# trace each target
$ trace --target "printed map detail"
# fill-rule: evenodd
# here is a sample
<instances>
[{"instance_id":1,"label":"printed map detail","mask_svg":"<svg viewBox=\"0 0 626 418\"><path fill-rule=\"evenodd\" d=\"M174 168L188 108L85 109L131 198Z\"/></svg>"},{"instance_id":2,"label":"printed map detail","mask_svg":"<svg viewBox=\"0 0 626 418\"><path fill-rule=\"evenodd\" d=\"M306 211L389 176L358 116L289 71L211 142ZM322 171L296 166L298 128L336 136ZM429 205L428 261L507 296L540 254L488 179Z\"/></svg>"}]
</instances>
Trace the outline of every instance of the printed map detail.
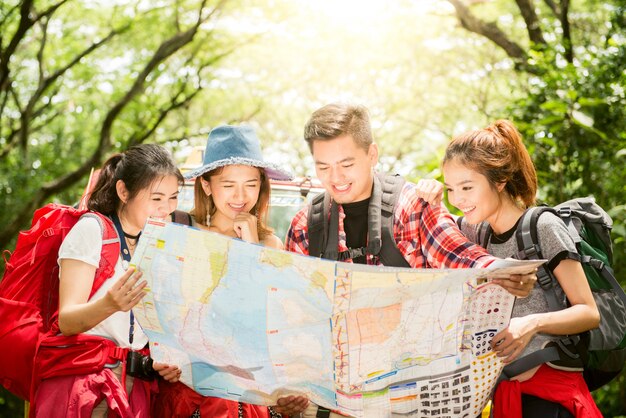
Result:
<instances>
[{"instance_id":1,"label":"printed map detail","mask_svg":"<svg viewBox=\"0 0 626 418\"><path fill-rule=\"evenodd\" d=\"M257 404L273 405L278 397L294 393L305 393L313 402L356 417L406 416L411 417L474 417L479 415L503 366L488 346L493 335L508 324L514 298L501 288L479 278L486 276L487 271L478 269L422 270L355 265L324 260L271 249L184 226L149 220L132 261L143 273L148 283L146 296L134 310L137 320L150 339L152 356L155 360L179 365L183 369L182 381L202 394ZM491 271L531 270L532 263L513 261L501 263Z\"/></svg>"}]
</instances>

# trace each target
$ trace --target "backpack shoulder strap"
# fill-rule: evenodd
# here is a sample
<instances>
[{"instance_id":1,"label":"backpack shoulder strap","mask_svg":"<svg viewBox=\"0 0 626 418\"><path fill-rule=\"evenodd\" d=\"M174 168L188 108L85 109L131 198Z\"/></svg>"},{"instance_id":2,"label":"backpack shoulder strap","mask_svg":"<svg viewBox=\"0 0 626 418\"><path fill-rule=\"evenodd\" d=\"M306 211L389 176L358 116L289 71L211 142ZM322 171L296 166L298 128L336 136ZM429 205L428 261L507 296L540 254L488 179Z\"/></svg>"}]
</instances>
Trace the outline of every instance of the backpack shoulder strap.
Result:
<instances>
[{"instance_id":1,"label":"backpack shoulder strap","mask_svg":"<svg viewBox=\"0 0 626 418\"><path fill-rule=\"evenodd\" d=\"M489 223L487 222L481 222L478 228L477 235L479 245L486 249L489 244L493 231Z\"/></svg>"},{"instance_id":2,"label":"backpack shoulder strap","mask_svg":"<svg viewBox=\"0 0 626 418\"><path fill-rule=\"evenodd\" d=\"M380 237L381 241L379 254L382 264L386 266L405 267L411 267L397 247L394 234L394 213L403 188L406 182L404 178L398 175L386 175L380 174L375 177L375 181L379 178L381 187L380 206ZM368 235L368 250L369 252L370 239ZM374 231L369 230L369 235Z\"/></svg>"},{"instance_id":3,"label":"backpack shoulder strap","mask_svg":"<svg viewBox=\"0 0 626 418\"><path fill-rule=\"evenodd\" d=\"M339 212L337 203L331 200L330 196L327 192L318 195L314 198L309 209L307 221L308 228L309 248L309 255L326 259L344 261L348 258L352 258L364 254L359 253L359 249L338 254L338 246Z\"/></svg>"},{"instance_id":4,"label":"backpack shoulder strap","mask_svg":"<svg viewBox=\"0 0 626 418\"><path fill-rule=\"evenodd\" d=\"M535 260L543 257L538 238L538 230L537 226L539 217L544 213L549 212L559 215L553 208L545 206L528 208L522 215L515 233L518 249L517 258L522 260L526 259ZM573 360L581 357L569 349L580 339L576 336L564 336L556 342L558 346L549 346L518 359L506 366L502 373L503 378L509 378L520 374L543 363L552 362L562 359L559 349ZM544 292L548 306L551 311L561 310L563 307L559 304L554 285L555 280L552 273L546 269L544 264L537 269L537 280Z\"/></svg>"},{"instance_id":5,"label":"backpack shoulder strap","mask_svg":"<svg viewBox=\"0 0 626 418\"><path fill-rule=\"evenodd\" d=\"M316 196L313 199L309 208L307 219L307 225L309 245L308 247L310 256L317 257L321 256L328 240L328 207L330 200L329 194L325 192Z\"/></svg>"},{"instance_id":6,"label":"backpack shoulder strap","mask_svg":"<svg viewBox=\"0 0 626 418\"><path fill-rule=\"evenodd\" d=\"M92 288L90 294L90 298L101 287L104 282L114 274L115 268L120 252L120 238L111 219L104 215L98 212L91 211L84 214L83 217L92 217L96 219L100 225L102 230L102 248L100 262L99 266L96 271Z\"/></svg>"},{"instance_id":7,"label":"backpack shoulder strap","mask_svg":"<svg viewBox=\"0 0 626 418\"><path fill-rule=\"evenodd\" d=\"M493 231L491 227L487 222L483 221L479 225L477 230L475 239L477 240L476 244L478 244L486 249L489 243ZM464 226L465 228L466 221L464 216L460 216L456 218L456 223L460 231L463 232Z\"/></svg>"},{"instance_id":8,"label":"backpack shoulder strap","mask_svg":"<svg viewBox=\"0 0 626 418\"><path fill-rule=\"evenodd\" d=\"M518 249L517 258L522 260L526 259L533 260L544 258L541 250L538 238L538 219L543 213L550 212L558 216L558 213L552 208L543 206L529 208L525 211L520 220L515 233ZM537 280L541 287L544 291L550 310L555 311L562 308L558 302L554 287L553 275L543 265L538 268L537 275Z\"/></svg>"},{"instance_id":9,"label":"backpack shoulder strap","mask_svg":"<svg viewBox=\"0 0 626 418\"><path fill-rule=\"evenodd\" d=\"M546 212L551 212L557 216L559 216L557 212L552 208L545 206L530 207L525 211L520 220L516 232L516 239L518 247L518 259L540 259L542 255L538 240L537 231L537 225L539 216Z\"/></svg>"}]
</instances>

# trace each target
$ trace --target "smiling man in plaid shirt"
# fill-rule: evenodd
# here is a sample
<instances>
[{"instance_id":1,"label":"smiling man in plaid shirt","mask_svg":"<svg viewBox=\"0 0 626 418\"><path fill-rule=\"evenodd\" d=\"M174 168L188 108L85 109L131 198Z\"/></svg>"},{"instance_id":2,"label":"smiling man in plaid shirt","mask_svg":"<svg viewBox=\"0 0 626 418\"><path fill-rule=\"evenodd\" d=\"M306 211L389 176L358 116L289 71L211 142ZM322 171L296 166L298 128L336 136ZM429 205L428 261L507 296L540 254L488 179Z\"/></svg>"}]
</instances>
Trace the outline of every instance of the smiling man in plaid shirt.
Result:
<instances>
[{"instance_id":1,"label":"smiling man in plaid shirt","mask_svg":"<svg viewBox=\"0 0 626 418\"><path fill-rule=\"evenodd\" d=\"M377 176L383 183L388 176L374 173L374 168L378 161L378 147L373 141L367 109L361 106L338 104L329 104L315 111L305 126L304 135L313 156L317 175L329 196L328 205L336 204L338 215L338 228L327 228L331 248L336 240L330 240L331 234L337 234L337 251L332 248L321 257L372 265L384 264L379 255L368 251L368 236L371 212L370 207ZM416 184L404 182L393 212L393 239L407 266L414 268L462 268L485 267L495 259L481 247L471 242L460 232L455 221L443 206L432 206L416 196ZM299 211L292 221L285 243L286 250L309 256L309 217L310 205ZM511 293L517 296L527 296L536 281L535 274L530 274L497 281ZM304 412L303 417L334 417L339 415L311 404ZM383 236L382 245L392 245L385 241ZM290 412L289 403L283 412ZM357 248L363 250L359 252L349 251ZM300 413L300 407L293 410Z\"/></svg>"},{"instance_id":2,"label":"smiling man in plaid shirt","mask_svg":"<svg viewBox=\"0 0 626 418\"><path fill-rule=\"evenodd\" d=\"M328 235L338 233L338 254L345 253L349 248L366 247L368 236L368 210L374 184L374 168L378 161L378 149L372 138L368 113L364 107L340 104L329 104L315 111L305 126L305 138L313 155L317 176L332 200L337 203L339 213L338 232L330 231ZM460 268L485 267L494 260L483 248L469 241L459 230L454 220L444 207L430 205L416 195L414 183L405 182L394 210L393 223L394 242L411 268ZM305 207L297 213L292 222L286 238L285 248L289 251L309 256L309 240L308 221L309 207ZM375 265L383 264L378 256L365 252L364 256L344 261Z\"/></svg>"}]
</instances>

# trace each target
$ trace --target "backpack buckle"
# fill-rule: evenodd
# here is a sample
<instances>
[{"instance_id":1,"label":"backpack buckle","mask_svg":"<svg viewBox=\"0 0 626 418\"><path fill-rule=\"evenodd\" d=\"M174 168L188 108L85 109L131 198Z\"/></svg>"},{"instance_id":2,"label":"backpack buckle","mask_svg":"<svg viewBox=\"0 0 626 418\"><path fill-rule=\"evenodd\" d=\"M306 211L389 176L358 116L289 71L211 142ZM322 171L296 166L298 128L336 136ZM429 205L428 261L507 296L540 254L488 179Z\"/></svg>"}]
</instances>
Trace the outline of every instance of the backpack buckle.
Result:
<instances>
[{"instance_id":1,"label":"backpack buckle","mask_svg":"<svg viewBox=\"0 0 626 418\"><path fill-rule=\"evenodd\" d=\"M572 214L572 209L569 207L565 206L560 208L559 207L558 212L559 216L562 217L570 218Z\"/></svg>"},{"instance_id":2,"label":"backpack buckle","mask_svg":"<svg viewBox=\"0 0 626 418\"><path fill-rule=\"evenodd\" d=\"M538 259L539 257L539 249L537 245L533 245L530 247L528 247L521 251L525 256L526 257L522 259Z\"/></svg>"},{"instance_id":3,"label":"backpack buckle","mask_svg":"<svg viewBox=\"0 0 626 418\"><path fill-rule=\"evenodd\" d=\"M347 251L343 251L338 254L337 260L343 262L347 260L352 259L366 255L366 251L364 246L359 248L348 248L348 250Z\"/></svg>"},{"instance_id":4,"label":"backpack buckle","mask_svg":"<svg viewBox=\"0 0 626 418\"><path fill-rule=\"evenodd\" d=\"M341 251L343 252L339 252L336 258L337 261L344 262L349 259L350 259L350 252L348 251Z\"/></svg>"},{"instance_id":5,"label":"backpack buckle","mask_svg":"<svg viewBox=\"0 0 626 418\"><path fill-rule=\"evenodd\" d=\"M537 281L544 290L551 289L553 286L552 278L550 274L545 270L546 269L542 267L540 268L539 268L536 274L537 278Z\"/></svg>"},{"instance_id":6,"label":"backpack buckle","mask_svg":"<svg viewBox=\"0 0 626 418\"><path fill-rule=\"evenodd\" d=\"M600 260L592 258L591 258L588 260L588 264L595 268L595 269L599 271L603 270L605 266L603 262Z\"/></svg>"}]
</instances>

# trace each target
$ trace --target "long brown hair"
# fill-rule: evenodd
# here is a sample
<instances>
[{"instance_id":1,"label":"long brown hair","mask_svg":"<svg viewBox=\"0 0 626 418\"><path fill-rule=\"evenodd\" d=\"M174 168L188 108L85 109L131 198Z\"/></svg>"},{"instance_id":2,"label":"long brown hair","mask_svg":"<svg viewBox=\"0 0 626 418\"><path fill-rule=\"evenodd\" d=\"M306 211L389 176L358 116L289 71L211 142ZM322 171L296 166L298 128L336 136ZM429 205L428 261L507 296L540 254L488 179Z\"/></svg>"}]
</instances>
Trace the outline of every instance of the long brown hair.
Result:
<instances>
[{"instance_id":1,"label":"long brown hair","mask_svg":"<svg viewBox=\"0 0 626 418\"><path fill-rule=\"evenodd\" d=\"M198 223L208 227L210 216L214 215L216 210L212 195L207 196L202 186L202 179L208 182L212 176L218 175L223 171L224 167L222 166L203 174L195 179L194 190L194 207L190 212ZM257 230L261 241L273 233L273 229L267 225L267 218L269 209L270 193L270 184L269 179L262 168L258 168L261 176L261 183L258 200L250 212L256 216L257 220Z\"/></svg>"},{"instance_id":2,"label":"long brown hair","mask_svg":"<svg viewBox=\"0 0 626 418\"><path fill-rule=\"evenodd\" d=\"M448 144L443 161L444 166L447 161L456 160L461 164L485 176L493 187L499 184L505 183L504 190L517 202L525 207L534 206L537 189L537 175L530 156L523 143L521 135L512 122L508 120L498 120L486 128L470 131L456 137Z\"/></svg>"}]
</instances>

